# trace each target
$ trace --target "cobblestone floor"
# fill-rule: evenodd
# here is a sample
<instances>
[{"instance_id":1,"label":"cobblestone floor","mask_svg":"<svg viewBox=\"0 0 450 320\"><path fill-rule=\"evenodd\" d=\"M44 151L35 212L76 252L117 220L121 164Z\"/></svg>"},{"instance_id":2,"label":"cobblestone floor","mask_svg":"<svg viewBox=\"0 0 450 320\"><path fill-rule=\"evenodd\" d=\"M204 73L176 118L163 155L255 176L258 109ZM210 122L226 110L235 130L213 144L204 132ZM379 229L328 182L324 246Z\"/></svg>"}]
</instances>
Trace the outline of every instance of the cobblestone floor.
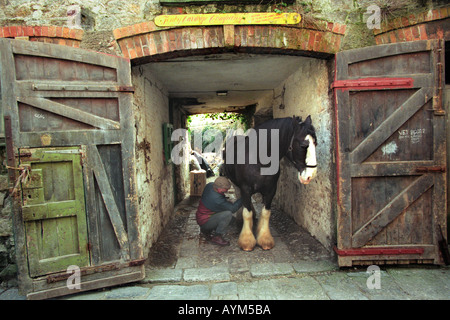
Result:
<instances>
[{"instance_id":1,"label":"cobblestone floor","mask_svg":"<svg viewBox=\"0 0 450 320\"><path fill-rule=\"evenodd\" d=\"M154 244L157 250L150 255L155 261L148 261L145 279L136 283L58 298L64 300L184 300L200 302L206 300L382 300L450 300L450 268L434 266L382 267L374 280L364 267L357 269L338 269L334 255L294 222L277 210L273 210L271 230L275 240L275 247L267 252L258 247L251 252L244 252L237 247L237 240L240 230L239 221L233 220L226 236L231 242L231 246L221 247L208 243L199 232L199 228L195 220L195 210L199 199L189 199L177 208L178 219L174 219L176 232L163 234L161 238L166 237L170 244L163 242ZM25 299L17 293L16 287L0 292L0 300Z\"/></svg>"}]
</instances>

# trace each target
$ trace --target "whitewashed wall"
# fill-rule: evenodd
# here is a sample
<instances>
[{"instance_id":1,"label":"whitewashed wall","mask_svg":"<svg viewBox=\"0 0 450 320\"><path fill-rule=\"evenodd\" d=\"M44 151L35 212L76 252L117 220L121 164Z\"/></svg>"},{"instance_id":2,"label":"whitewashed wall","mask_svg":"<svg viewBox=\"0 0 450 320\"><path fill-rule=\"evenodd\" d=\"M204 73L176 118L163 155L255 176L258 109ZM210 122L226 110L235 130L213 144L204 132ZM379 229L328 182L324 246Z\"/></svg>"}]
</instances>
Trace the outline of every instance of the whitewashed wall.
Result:
<instances>
[{"instance_id":1,"label":"whitewashed wall","mask_svg":"<svg viewBox=\"0 0 450 320\"><path fill-rule=\"evenodd\" d=\"M318 170L317 177L308 185L301 185L297 178L297 172L293 165L285 158L281 163L281 171L275 203L284 211L293 217L297 223L305 228L325 246L330 249L335 240L335 225L334 202L335 192L334 187L335 183L334 144L333 107L329 90L329 70L331 63L324 60L304 57L298 70L276 89L274 96L278 97L273 103L273 118L300 116L304 119L309 115L311 116L318 140L317 150ZM284 102L279 96L285 87ZM280 110L279 106L283 101L285 108Z\"/></svg>"}]
</instances>

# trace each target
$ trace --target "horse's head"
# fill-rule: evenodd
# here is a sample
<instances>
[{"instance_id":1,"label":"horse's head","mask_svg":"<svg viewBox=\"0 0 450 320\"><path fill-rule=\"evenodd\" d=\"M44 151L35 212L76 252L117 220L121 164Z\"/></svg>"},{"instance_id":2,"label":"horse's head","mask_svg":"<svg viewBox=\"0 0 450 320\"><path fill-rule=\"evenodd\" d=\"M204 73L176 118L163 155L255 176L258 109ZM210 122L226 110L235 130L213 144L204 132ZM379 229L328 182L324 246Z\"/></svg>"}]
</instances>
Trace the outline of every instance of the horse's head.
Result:
<instances>
[{"instance_id":1,"label":"horse's head","mask_svg":"<svg viewBox=\"0 0 450 320\"><path fill-rule=\"evenodd\" d=\"M316 151L316 147L317 141L314 127L312 125L312 121L309 115L304 122L299 121L299 118L294 118L295 122L294 133L291 139L287 155L289 159L294 165L298 171L298 179L303 184L308 184L316 175L317 170Z\"/></svg>"}]
</instances>

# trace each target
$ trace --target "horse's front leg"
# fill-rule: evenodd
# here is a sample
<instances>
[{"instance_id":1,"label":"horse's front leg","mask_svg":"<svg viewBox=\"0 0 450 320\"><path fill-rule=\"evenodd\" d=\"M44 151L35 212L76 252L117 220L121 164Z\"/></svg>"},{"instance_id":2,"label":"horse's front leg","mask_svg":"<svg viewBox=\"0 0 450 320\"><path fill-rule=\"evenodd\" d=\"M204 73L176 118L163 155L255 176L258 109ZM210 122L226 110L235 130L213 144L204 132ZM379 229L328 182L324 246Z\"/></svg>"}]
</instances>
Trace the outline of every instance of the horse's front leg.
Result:
<instances>
[{"instance_id":1,"label":"horse's front leg","mask_svg":"<svg viewBox=\"0 0 450 320\"><path fill-rule=\"evenodd\" d=\"M241 197L241 191L239 187L232 182L231 182L234 188L235 196L236 199L240 199ZM238 221L242 221L243 217L243 207L239 208L235 214L235 216Z\"/></svg>"},{"instance_id":2,"label":"horse's front leg","mask_svg":"<svg viewBox=\"0 0 450 320\"><path fill-rule=\"evenodd\" d=\"M253 234L252 230L253 224L252 211L249 211L244 205L243 214L243 226L239 237L238 244L241 249L245 251L252 251L254 248L256 244L256 240Z\"/></svg>"},{"instance_id":3,"label":"horse's front leg","mask_svg":"<svg viewBox=\"0 0 450 320\"><path fill-rule=\"evenodd\" d=\"M273 248L275 244L269 228L269 222L271 213L270 209L266 209L265 205L262 210L258 224L257 231L257 241L258 245L262 247L262 249L267 250L269 250Z\"/></svg>"}]
</instances>

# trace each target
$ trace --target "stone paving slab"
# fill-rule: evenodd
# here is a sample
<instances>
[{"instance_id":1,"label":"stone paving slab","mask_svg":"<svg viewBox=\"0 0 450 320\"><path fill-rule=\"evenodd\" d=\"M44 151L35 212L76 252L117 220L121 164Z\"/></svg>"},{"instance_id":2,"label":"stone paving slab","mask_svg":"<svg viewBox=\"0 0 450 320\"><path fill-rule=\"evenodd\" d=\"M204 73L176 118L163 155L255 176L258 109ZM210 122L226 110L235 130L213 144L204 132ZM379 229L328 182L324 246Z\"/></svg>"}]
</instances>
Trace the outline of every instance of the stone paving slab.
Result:
<instances>
[{"instance_id":1,"label":"stone paving slab","mask_svg":"<svg viewBox=\"0 0 450 320\"><path fill-rule=\"evenodd\" d=\"M151 290L148 288L143 287L139 286L129 286L125 287L122 287L114 289L105 293L104 295L104 299L107 300L128 300L143 299L148 296Z\"/></svg>"},{"instance_id":2,"label":"stone paving slab","mask_svg":"<svg viewBox=\"0 0 450 320\"><path fill-rule=\"evenodd\" d=\"M443 299L447 300L450 299L450 269L427 269L401 268L399 269L388 269L387 272L390 276L408 295L412 299L435 299L439 300ZM383 281L381 285L383 286Z\"/></svg>"},{"instance_id":3,"label":"stone paving slab","mask_svg":"<svg viewBox=\"0 0 450 320\"><path fill-rule=\"evenodd\" d=\"M368 297L361 292L358 285L353 282L350 278L343 273L334 273L327 275L318 275L314 277L318 282L321 286L325 294L332 300L368 300Z\"/></svg>"},{"instance_id":4,"label":"stone paving slab","mask_svg":"<svg viewBox=\"0 0 450 320\"><path fill-rule=\"evenodd\" d=\"M285 278L262 280L238 283L238 293L239 299L246 300L329 300L328 296L326 295L317 281L311 277L294 278Z\"/></svg>"},{"instance_id":5,"label":"stone paving slab","mask_svg":"<svg viewBox=\"0 0 450 320\"><path fill-rule=\"evenodd\" d=\"M185 269L183 277L184 281L190 282L219 281L230 281L230 274L228 268L220 266L215 266L208 268L197 268Z\"/></svg>"},{"instance_id":6,"label":"stone paving slab","mask_svg":"<svg viewBox=\"0 0 450 320\"><path fill-rule=\"evenodd\" d=\"M338 266L337 263L332 262L328 260L314 261L306 260L302 260L296 262L292 264L294 270L298 273L324 272L329 271L334 271L338 270Z\"/></svg>"},{"instance_id":7,"label":"stone paving slab","mask_svg":"<svg viewBox=\"0 0 450 320\"><path fill-rule=\"evenodd\" d=\"M145 279L141 282L146 283L151 283L172 282L180 282L182 279L183 275L183 271L184 270L180 269L164 268L166 269L156 269L148 270L151 272L147 272Z\"/></svg>"},{"instance_id":8,"label":"stone paving slab","mask_svg":"<svg viewBox=\"0 0 450 320\"><path fill-rule=\"evenodd\" d=\"M238 290L238 284L235 282L225 282L221 283L217 283L212 285L211 288L211 294L210 299L217 300L235 300L239 299Z\"/></svg>"},{"instance_id":9,"label":"stone paving slab","mask_svg":"<svg viewBox=\"0 0 450 320\"><path fill-rule=\"evenodd\" d=\"M198 285L188 285L190 286L182 285L162 285L153 287L150 291L149 295L147 296L147 300L206 300L210 298L210 287L207 285Z\"/></svg>"},{"instance_id":10,"label":"stone paving slab","mask_svg":"<svg viewBox=\"0 0 450 320\"><path fill-rule=\"evenodd\" d=\"M294 270L291 264L287 263L263 263L259 264L254 264L250 266L250 273L252 277L265 277L272 276L287 275L292 274Z\"/></svg>"}]
</instances>

